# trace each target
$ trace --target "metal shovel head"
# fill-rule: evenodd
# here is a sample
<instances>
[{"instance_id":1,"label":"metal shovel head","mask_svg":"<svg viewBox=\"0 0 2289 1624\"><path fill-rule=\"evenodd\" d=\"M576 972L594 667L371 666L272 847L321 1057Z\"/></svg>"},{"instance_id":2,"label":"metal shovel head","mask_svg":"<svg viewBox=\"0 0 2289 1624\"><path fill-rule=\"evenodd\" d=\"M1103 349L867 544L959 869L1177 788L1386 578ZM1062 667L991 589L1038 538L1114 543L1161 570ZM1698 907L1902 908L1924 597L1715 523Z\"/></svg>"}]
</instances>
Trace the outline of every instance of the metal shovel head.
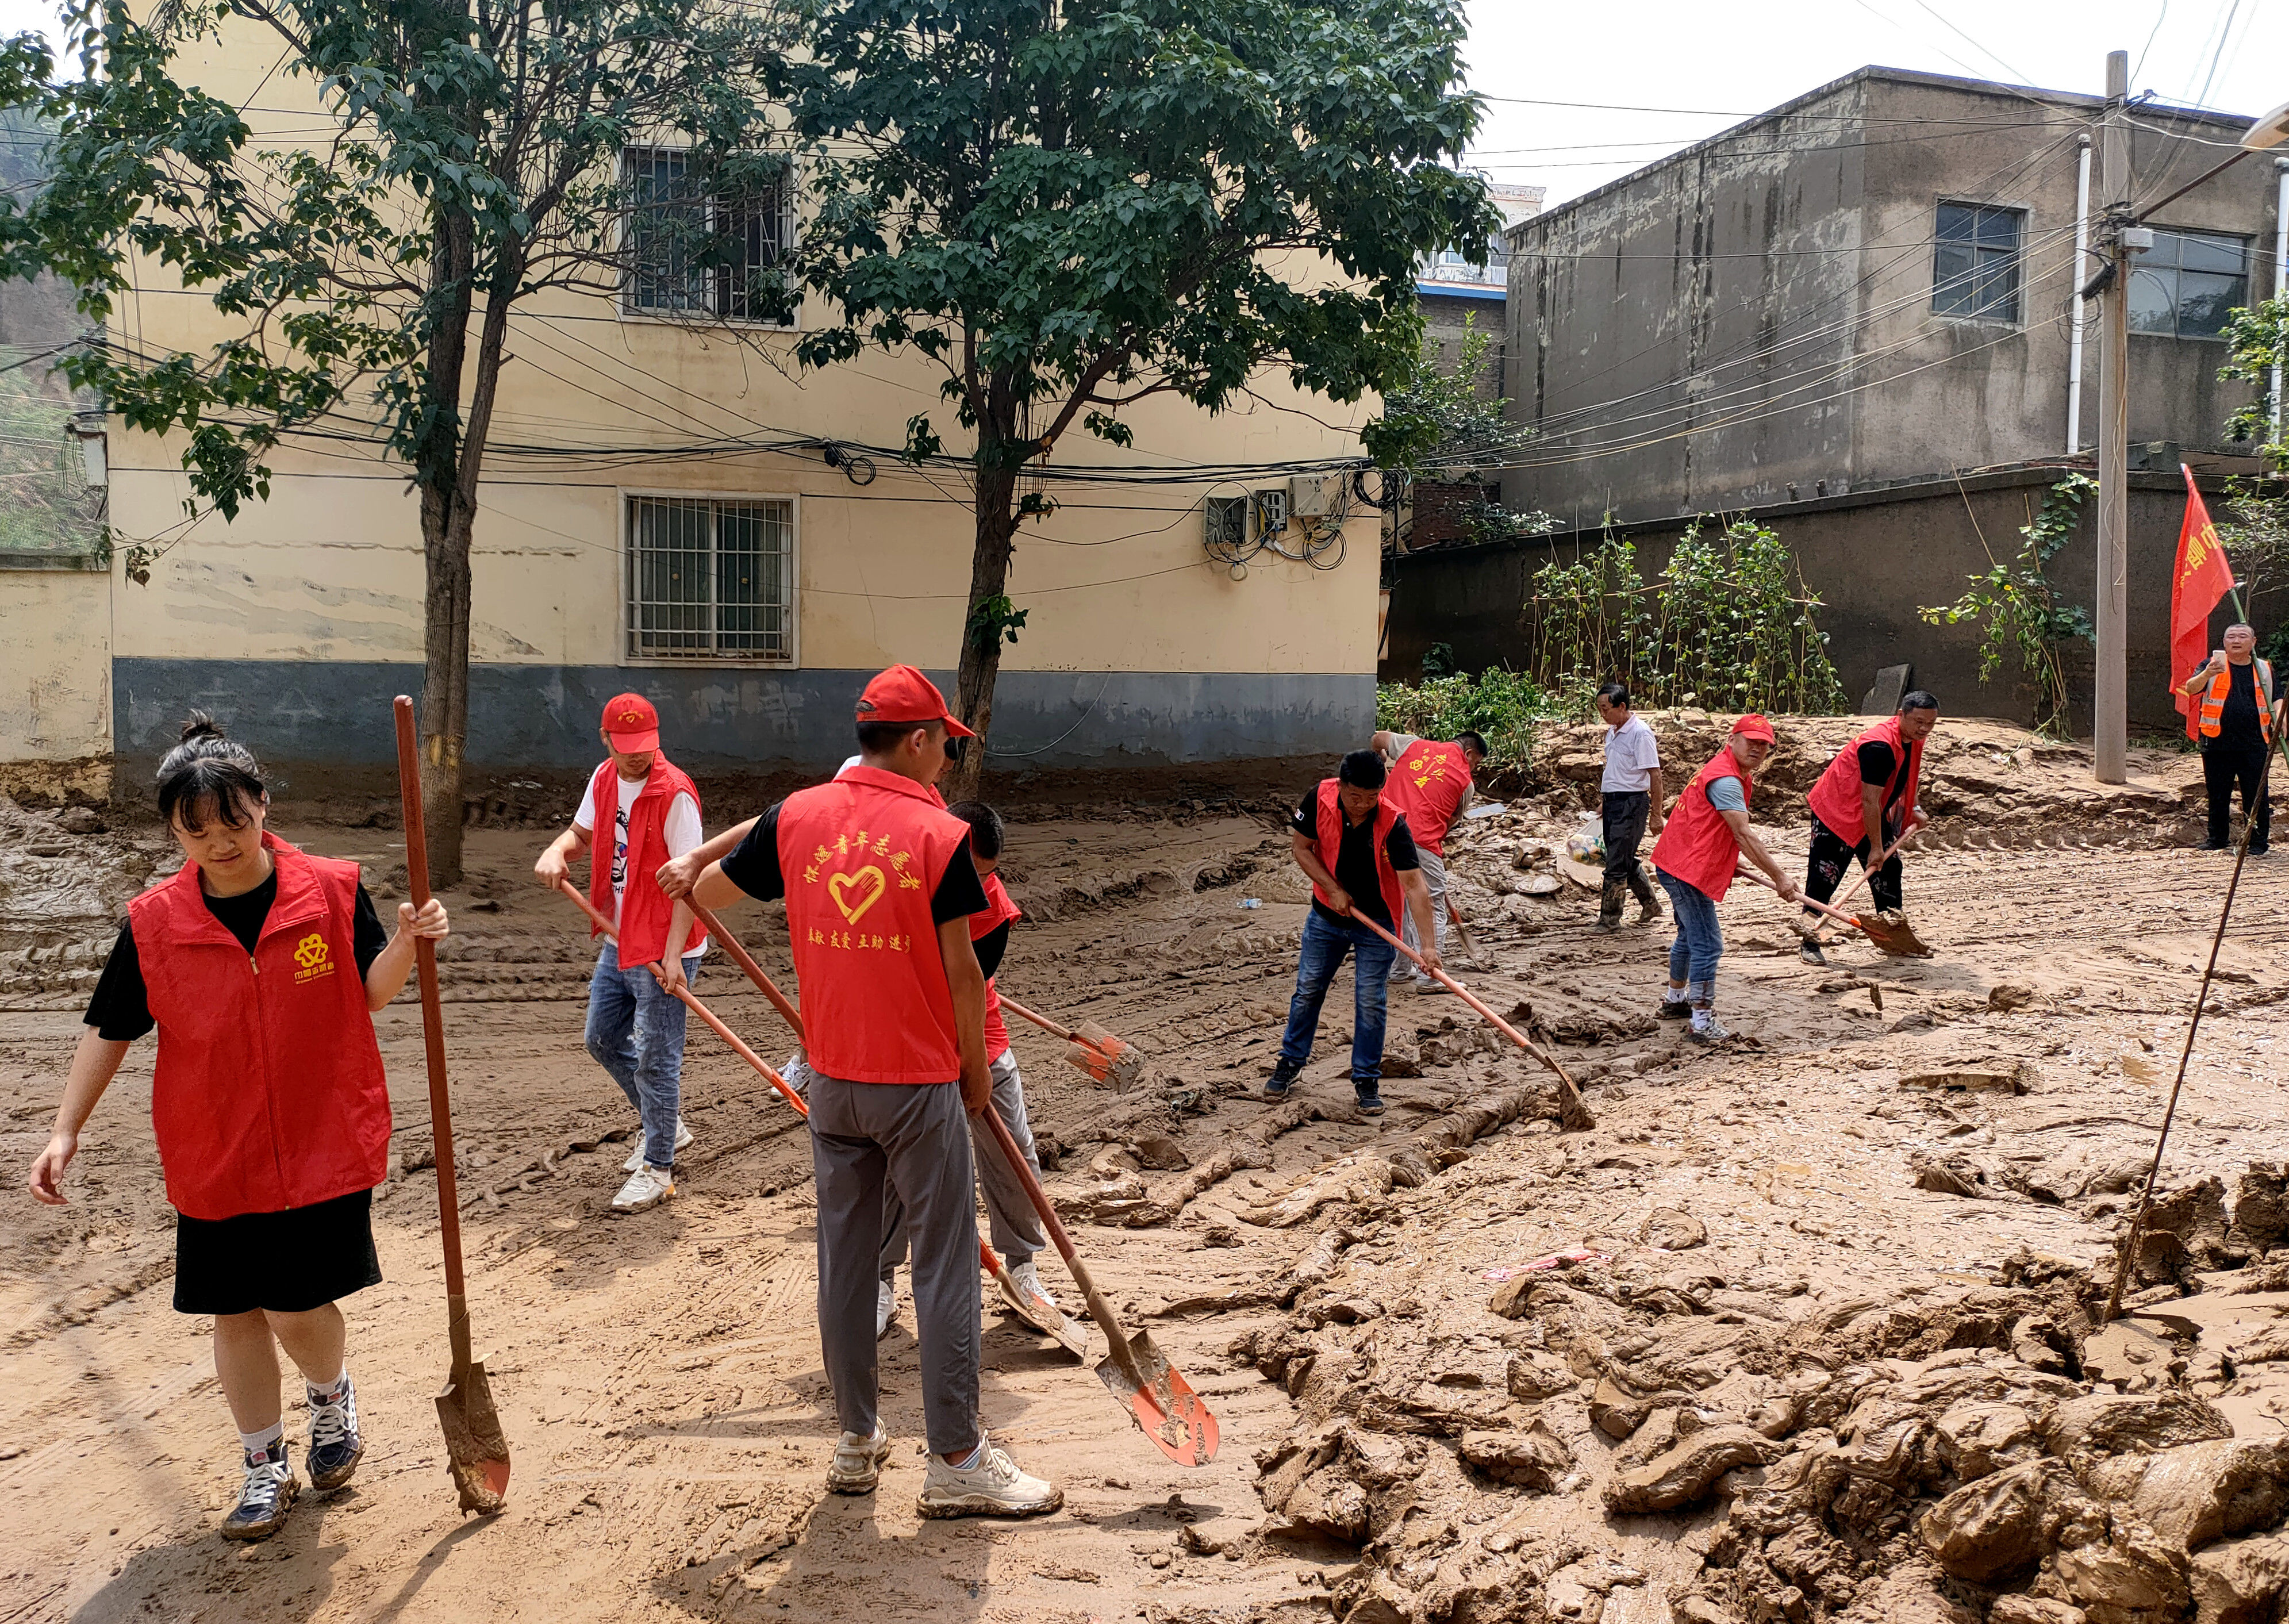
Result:
<instances>
[{"instance_id":1,"label":"metal shovel head","mask_svg":"<svg viewBox=\"0 0 2289 1624\"><path fill-rule=\"evenodd\" d=\"M1140 1331L1129 1339L1128 1349L1146 1385L1139 1389L1131 1380L1118 1359L1110 1356L1097 1366L1097 1374L1111 1392L1129 1406L1141 1429L1166 1456L1179 1464L1197 1467L1213 1461L1219 1442L1218 1424L1204 1402L1159 1350L1148 1333Z\"/></svg>"},{"instance_id":2,"label":"metal shovel head","mask_svg":"<svg viewBox=\"0 0 2289 1624\"><path fill-rule=\"evenodd\" d=\"M1855 916L1854 922L1883 952L1889 956L1933 957L1935 951L1919 939L1902 912L1878 912L1864 916Z\"/></svg>"},{"instance_id":3,"label":"metal shovel head","mask_svg":"<svg viewBox=\"0 0 2289 1624\"><path fill-rule=\"evenodd\" d=\"M462 1510L492 1513L504 1508L510 1469L507 1445L493 1403L483 1361L476 1359L453 1371L453 1379L435 1401L448 1450L450 1469Z\"/></svg>"},{"instance_id":4,"label":"metal shovel head","mask_svg":"<svg viewBox=\"0 0 2289 1624\"><path fill-rule=\"evenodd\" d=\"M1001 1294L1009 1310L1034 1329L1053 1339L1078 1358L1086 1358L1089 1339L1086 1330L1045 1299L1026 1294L1006 1271L996 1278Z\"/></svg>"}]
</instances>

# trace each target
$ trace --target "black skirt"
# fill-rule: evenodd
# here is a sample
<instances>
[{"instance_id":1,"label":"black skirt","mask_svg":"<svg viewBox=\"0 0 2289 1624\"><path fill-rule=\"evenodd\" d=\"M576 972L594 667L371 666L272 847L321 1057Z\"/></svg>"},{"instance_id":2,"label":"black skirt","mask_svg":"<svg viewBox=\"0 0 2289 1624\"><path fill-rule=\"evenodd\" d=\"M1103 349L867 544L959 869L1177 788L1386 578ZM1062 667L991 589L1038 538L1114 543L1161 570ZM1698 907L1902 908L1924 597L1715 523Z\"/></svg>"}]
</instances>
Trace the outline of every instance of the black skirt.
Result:
<instances>
[{"instance_id":1,"label":"black skirt","mask_svg":"<svg viewBox=\"0 0 2289 1624\"><path fill-rule=\"evenodd\" d=\"M302 1313L382 1281L371 1226L371 1190L296 1208L204 1221L178 1213L177 1262L172 1307L179 1312L201 1315L236 1314L259 1310Z\"/></svg>"}]
</instances>

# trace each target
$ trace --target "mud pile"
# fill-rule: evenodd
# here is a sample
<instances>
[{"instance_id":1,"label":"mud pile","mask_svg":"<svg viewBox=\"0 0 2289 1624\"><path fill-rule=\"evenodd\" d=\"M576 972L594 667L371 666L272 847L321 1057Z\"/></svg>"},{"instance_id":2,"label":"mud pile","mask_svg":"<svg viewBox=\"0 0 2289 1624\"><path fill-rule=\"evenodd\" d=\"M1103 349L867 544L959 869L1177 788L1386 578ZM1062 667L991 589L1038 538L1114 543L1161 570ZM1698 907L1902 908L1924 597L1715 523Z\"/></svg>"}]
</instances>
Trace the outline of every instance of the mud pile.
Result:
<instances>
[{"instance_id":1,"label":"mud pile","mask_svg":"<svg viewBox=\"0 0 2289 1624\"><path fill-rule=\"evenodd\" d=\"M36 811L0 796L0 998L14 1007L44 995L84 995L92 989L131 898L180 862L172 841L140 839L109 830L103 816L85 807Z\"/></svg>"}]
</instances>

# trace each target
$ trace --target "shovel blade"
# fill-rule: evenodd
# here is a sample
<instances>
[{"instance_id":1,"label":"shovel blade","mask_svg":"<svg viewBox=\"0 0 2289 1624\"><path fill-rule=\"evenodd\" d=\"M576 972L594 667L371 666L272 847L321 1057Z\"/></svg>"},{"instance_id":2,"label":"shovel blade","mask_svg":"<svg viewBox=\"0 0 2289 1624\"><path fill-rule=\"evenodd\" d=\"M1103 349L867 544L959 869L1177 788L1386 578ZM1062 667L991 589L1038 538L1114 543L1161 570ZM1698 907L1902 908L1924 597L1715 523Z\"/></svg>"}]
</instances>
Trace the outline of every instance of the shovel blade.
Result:
<instances>
[{"instance_id":1,"label":"shovel blade","mask_svg":"<svg viewBox=\"0 0 2289 1624\"><path fill-rule=\"evenodd\" d=\"M1855 917L1854 921L1885 954L1898 957L1934 957L1934 950L1920 940L1903 914L1889 917L1877 913L1862 917Z\"/></svg>"},{"instance_id":2,"label":"shovel blade","mask_svg":"<svg viewBox=\"0 0 2289 1624\"><path fill-rule=\"evenodd\" d=\"M1105 1055L1093 1047L1079 1042L1067 1044L1063 1057L1067 1063L1081 1071L1099 1083L1107 1080L1112 1067Z\"/></svg>"},{"instance_id":3,"label":"shovel blade","mask_svg":"<svg viewBox=\"0 0 2289 1624\"><path fill-rule=\"evenodd\" d=\"M1086 1358L1089 1342L1087 1331L1046 1300L1028 1294L1006 1272L996 1278L1003 1302L1018 1318L1060 1344L1077 1358Z\"/></svg>"},{"instance_id":4,"label":"shovel blade","mask_svg":"<svg viewBox=\"0 0 2289 1624\"><path fill-rule=\"evenodd\" d=\"M1141 1388L1132 1381L1117 1359L1108 1357L1097 1369L1101 1381L1128 1408L1144 1433L1168 1458L1180 1465L1200 1466L1214 1461L1220 1437L1217 1421L1204 1402L1159 1350L1148 1333L1140 1331L1129 1339L1128 1349L1146 1381Z\"/></svg>"},{"instance_id":5,"label":"shovel blade","mask_svg":"<svg viewBox=\"0 0 2289 1624\"><path fill-rule=\"evenodd\" d=\"M483 1361L474 1360L452 1372L452 1379L435 1401L448 1450L449 1467L462 1511L497 1512L504 1507L510 1470L507 1445L498 1419Z\"/></svg>"}]
</instances>

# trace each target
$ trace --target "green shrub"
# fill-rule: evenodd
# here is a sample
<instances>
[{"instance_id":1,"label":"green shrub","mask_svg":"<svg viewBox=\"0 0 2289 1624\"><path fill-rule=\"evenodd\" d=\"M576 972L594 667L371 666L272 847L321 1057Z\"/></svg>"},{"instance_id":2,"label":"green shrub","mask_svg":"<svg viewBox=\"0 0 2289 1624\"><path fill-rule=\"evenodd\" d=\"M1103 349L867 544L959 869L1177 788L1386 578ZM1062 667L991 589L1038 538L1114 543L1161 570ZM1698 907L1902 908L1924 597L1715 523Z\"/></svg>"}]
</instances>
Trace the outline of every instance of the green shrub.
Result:
<instances>
[{"instance_id":1,"label":"green shrub","mask_svg":"<svg viewBox=\"0 0 2289 1624\"><path fill-rule=\"evenodd\" d=\"M1495 668L1475 676L1462 674L1428 678L1419 685L1380 684L1377 693L1377 728L1448 741L1464 730L1475 730L1487 740L1490 770L1522 770L1530 759L1537 723L1567 716L1568 708L1527 674Z\"/></svg>"}]
</instances>

